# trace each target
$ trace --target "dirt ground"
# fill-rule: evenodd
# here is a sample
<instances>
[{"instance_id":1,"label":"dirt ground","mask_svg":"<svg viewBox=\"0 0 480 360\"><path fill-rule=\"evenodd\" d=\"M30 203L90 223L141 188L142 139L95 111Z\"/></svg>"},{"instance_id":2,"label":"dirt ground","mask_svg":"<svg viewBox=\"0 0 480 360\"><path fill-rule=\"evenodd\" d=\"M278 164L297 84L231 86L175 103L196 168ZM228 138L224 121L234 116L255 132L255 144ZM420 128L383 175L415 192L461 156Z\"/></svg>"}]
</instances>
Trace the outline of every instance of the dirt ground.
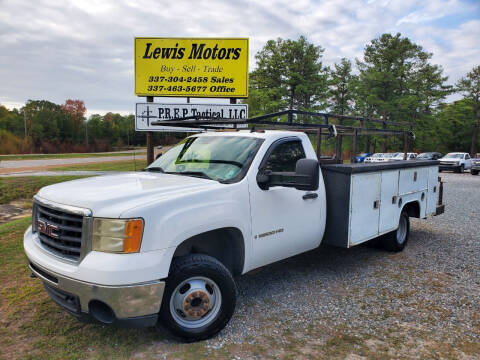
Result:
<instances>
[{"instance_id":1,"label":"dirt ground","mask_svg":"<svg viewBox=\"0 0 480 360\"><path fill-rule=\"evenodd\" d=\"M8 204L0 204L0 224L19 219L26 217L31 215L31 202L23 200L16 200L18 201L13 201Z\"/></svg>"}]
</instances>

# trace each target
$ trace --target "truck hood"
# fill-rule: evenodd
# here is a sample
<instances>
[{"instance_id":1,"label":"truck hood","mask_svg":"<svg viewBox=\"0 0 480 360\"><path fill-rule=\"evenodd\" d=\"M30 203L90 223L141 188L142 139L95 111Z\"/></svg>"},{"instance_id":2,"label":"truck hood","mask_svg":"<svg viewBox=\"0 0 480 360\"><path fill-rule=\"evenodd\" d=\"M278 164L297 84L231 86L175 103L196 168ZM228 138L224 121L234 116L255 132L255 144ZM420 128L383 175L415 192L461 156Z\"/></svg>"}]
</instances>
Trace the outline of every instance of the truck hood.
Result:
<instances>
[{"instance_id":1,"label":"truck hood","mask_svg":"<svg viewBox=\"0 0 480 360\"><path fill-rule=\"evenodd\" d=\"M123 212L135 207L147 204L151 202L195 192L203 191L208 188L226 186L216 181L188 176L146 172L137 173L133 172L123 174L94 177L64 182L44 187L38 193L39 197L61 204L76 206L91 209L94 216L117 217Z\"/></svg>"}]
</instances>

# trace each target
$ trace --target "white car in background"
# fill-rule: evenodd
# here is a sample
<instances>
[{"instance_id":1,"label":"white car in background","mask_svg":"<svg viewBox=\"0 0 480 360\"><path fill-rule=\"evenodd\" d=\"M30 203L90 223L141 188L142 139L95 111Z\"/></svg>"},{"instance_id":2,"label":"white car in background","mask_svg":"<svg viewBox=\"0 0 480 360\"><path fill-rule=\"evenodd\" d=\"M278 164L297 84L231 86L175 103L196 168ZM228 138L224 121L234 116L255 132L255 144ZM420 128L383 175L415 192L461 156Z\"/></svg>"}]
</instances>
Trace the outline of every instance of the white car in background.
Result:
<instances>
[{"instance_id":1,"label":"white car in background","mask_svg":"<svg viewBox=\"0 0 480 360\"><path fill-rule=\"evenodd\" d=\"M398 154L402 154L400 153L397 152L393 153L385 153L384 156L383 161L393 161Z\"/></svg>"},{"instance_id":2,"label":"white car in background","mask_svg":"<svg viewBox=\"0 0 480 360\"><path fill-rule=\"evenodd\" d=\"M404 153L402 152L398 152L400 153L396 153L396 155L389 160L393 161L399 161L404 160ZM407 153L406 160L412 160L417 158L417 153Z\"/></svg>"},{"instance_id":3,"label":"white car in background","mask_svg":"<svg viewBox=\"0 0 480 360\"><path fill-rule=\"evenodd\" d=\"M439 171L447 170L451 170L462 173L465 170L472 168L472 161L470 155L467 153L457 152L453 152L445 155L440 161Z\"/></svg>"}]
</instances>

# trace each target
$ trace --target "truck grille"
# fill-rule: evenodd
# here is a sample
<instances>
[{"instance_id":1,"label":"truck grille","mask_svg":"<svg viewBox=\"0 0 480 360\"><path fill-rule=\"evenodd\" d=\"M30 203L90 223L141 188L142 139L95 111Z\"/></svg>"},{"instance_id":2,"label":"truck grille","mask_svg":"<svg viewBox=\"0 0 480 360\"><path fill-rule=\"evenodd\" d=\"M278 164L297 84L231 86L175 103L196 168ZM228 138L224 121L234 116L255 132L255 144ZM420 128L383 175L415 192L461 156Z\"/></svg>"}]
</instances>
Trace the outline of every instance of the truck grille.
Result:
<instances>
[{"instance_id":1,"label":"truck grille","mask_svg":"<svg viewBox=\"0 0 480 360\"><path fill-rule=\"evenodd\" d=\"M33 229L38 232L39 241L45 249L57 255L71 260L78 261L81 253L82 242L83 217L84 216L49 207L39 203L35 202L34 206Z\"/></svg>"}]
</instances>

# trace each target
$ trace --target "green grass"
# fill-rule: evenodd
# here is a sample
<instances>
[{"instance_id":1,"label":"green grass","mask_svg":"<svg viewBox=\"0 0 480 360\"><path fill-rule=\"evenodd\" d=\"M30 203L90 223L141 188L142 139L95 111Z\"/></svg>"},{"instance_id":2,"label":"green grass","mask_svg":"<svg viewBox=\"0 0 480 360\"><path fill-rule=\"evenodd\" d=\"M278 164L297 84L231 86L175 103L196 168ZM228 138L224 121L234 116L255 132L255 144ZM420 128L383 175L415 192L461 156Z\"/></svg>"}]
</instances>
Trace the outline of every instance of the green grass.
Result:
<instances>
[{"instance_id":1,"label":"green grass","mask_svg":"<svg viewBox=\"0 0 480 360\"><path fill-rule=\"evenodd\" d=\"M5 204L10 202L10 201L22 199L30 199L37 193L39 189L45 186L61 182L82 178L82 176L32 176L28 177L0 177L0 204Z\"/></svg>"},{"instance_id":2,"label":"green grass","mask_svg":"<svg viewBox=\"0 0 480 360\"><path fill-rule=\"evenodd\" d=\"M47 296L40 281L29 277L30 272L26 264L23 252L22 241L23 233L30 223L32 218L27 218L0 225L0 250L2 254L0 258L0 315L2 326L0 330L0 342L2 350L0 358L11 359L15 358L28 359L72 359L95 358L105 359L118 358L129 358L133 351L142 349L142 345L155 338L155 331L151 329L142 330L128 329L117 329L109 327L81 323L54 304Z\"/></svg>"},{"instance_id":3,"label":"green grass","mask_svg":"<svg viewBox=\"0 0 480 360\"><path fill-rule=\"evenodd\" d=\"M78 171L82 170L89 171L133 171L137 171L141 170L147 166L146 160L137 160L134 162L133 160L129 161L114 162L104 163L88 164L80 165L72 165L52 168L51 170L56 171Z\"/></svg>"},{"instance_id":4,"label":"green grass","mask_svg":"<svg viewBox=\"0 0 480 360\"><path fill-rule=\"evenodd\" d=\"M10 155L0 155L0 161L13 160L24 160L47 159L70 158L84 158L99 157L122 156L133 156L133 154L124 152L120 153L112 153L106 152L104 153L77 153L55 154L32 154ZM145 155L146 153L144 149L137 151L136 154L139 155Z\"/></svg>"},{"instance_id":5,"label":"green grass","mask_svg":"<svg viewBox=\"0 0 480 360\"><path fill-rule=\"evenodd\" d=\"M130 359L137 353L144 354L140 358L163 358L163 354L183 359L202 358L212 358L205 355L208 350L205 342L194 344L183 344L169 337L165 338L164 332L160 333L154 328L134 329L124 329L94 324L83 324L56 305L47 295L40 280L30 278L30 271L27 265L22 245L24 232L31 222L31 217L0 225L0 295L0 359Z\"/></svg>"}]
</instances>

